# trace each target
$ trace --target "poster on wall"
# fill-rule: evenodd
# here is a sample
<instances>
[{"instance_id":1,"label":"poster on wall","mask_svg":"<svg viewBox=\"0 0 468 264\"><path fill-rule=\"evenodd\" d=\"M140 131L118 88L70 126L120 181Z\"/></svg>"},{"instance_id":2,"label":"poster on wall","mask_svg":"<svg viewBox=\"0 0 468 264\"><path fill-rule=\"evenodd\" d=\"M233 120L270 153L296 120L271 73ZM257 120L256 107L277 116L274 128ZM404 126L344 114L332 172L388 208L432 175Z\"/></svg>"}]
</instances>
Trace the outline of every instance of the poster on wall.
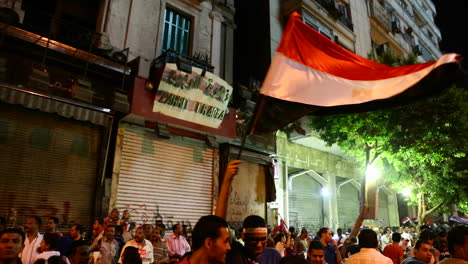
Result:
<instances>
[{"instance_id":1,"label":"poster on wall","mask_svg":"<svg viewBox=\"0 0 468 264\"><path fill-rule=\"evenodd\" d=\"M266 206L265 174L265 167L258 164L246 162L239 163L239 171L232 183L231 192L229 198L226 220L230 224L231 228L236 229L241 228L245 218L250 215L258 215L265 218Z\"/></svg>"},{"instance_id":2,"label":"poster on wall","mask_svg":"<svg viewBox=\"0 0 468 264\"><path fill-rule=\"evenodd\" d=\"M166 63L155 97L153 107L153 112L160 113L169 116L199 124L214 128L218 128L223 120L225 115L229 112L228 105L233 89L229 84L219 77L210 72L206 72L202 76L203 70L196 67L192 67L192 73L188 73L178 70L176 64L172 63Z\"/></svg>"}]
</instances>

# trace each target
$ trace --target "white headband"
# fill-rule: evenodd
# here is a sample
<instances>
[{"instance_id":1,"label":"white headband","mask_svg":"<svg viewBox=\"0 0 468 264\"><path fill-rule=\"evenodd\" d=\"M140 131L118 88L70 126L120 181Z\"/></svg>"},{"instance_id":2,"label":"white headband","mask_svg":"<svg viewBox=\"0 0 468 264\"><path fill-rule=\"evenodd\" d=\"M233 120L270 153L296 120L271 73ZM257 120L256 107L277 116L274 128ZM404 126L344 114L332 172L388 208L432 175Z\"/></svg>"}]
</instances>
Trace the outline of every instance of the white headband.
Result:
<instances>
[{"instance_id":1,"label":"white headband","mask_svg":"<svg viewBox=\"0 0 468 264\"><path fill-rule=\"evenodd\" d=\"M243 228L243 232L249 234L261 234L268 233L267 228L263 227L259 227L255 228Z\"/></svg>"}]
</instances>

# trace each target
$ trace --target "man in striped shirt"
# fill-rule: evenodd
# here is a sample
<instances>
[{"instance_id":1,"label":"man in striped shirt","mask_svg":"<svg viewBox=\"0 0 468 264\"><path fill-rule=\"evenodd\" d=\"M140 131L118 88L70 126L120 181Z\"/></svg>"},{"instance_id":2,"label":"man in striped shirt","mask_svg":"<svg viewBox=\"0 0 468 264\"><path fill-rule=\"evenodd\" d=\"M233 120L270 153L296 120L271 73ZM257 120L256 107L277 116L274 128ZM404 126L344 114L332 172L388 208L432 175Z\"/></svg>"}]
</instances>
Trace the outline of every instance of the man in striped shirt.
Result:
<instances>
[{"instance_id":1,"label":"man in striped shirt","mask_svg":"<svg viewBox=\"0 0 468 264\"><path fill-rule=\"evenodd\" d=\"M168 248L169 256L172 257L177 257L181 260L185 253L192 251L191 250L190 246L186 239L182 234L182 228L180 224L176 224L172 226L173 234L166 238L166 243Z\"/></svg>"}]
</instances>

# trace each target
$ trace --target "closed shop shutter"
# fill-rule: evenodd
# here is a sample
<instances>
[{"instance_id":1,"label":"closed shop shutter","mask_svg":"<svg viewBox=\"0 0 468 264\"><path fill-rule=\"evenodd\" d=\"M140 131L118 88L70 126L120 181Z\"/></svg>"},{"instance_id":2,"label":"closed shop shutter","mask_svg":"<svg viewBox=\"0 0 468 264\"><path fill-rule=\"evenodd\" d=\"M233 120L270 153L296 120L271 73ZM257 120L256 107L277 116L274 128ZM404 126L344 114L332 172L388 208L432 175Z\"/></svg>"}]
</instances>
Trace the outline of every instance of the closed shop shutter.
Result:
<instances>
[{"instance_id":1,"label":"closed shop shutter","mask_svg":"<svg viewBox=\"0 0 468 264\"><path fill-rule=\"evenodd\" d=\"M94 209L95 193L95 187L102 133L102 128L92 124L65 118L57 115L26 109L19 106L0 104L0 202L0 216L7 216L10 226L16 223L23 224L26 216L33 215L40 216L44 222L51 216L59 217L61 231L68 231L69 224L78 223L86 226L90 224Z\"/></svg>"},{"instance_id":2,"label":"closed shop shutter","mask_svg":"<svg viewBox=\"0 0 468 264\"><path fill-rule=\"evenodd\" d=\"M310 176L308 175L301 175L292 179L292 187L289 193L289 224L297 228L307 227L310 231L314 231L323 226L323 201L321 195L321 185Z\"/></svg>"},{"instance_id":3,"label":"closed shop shutter","mask_svg":"<svg viewBox=\"0 0 468 264\"><path fill-rule=\"evenodd\" d=\"M377 218L382 220L382 226L387 227L385 226L389 226L389 218L388 199L387 195L385 192L379 191L378 212L378 216Z\"/></svg>"},{"instance_id":4,"label":"closed shop shutter","mask_svg":"<svg viewBox=\"0 0 468 264\"><path fill-rule=\"evenodd\" d=\"M173 136L169 139L162 139L158 137L150 130L140 127L123 124L123 135L116 205L119 210L129 210L133 220L139 225L146 223L155 224L156 220L162 220L168 230L176 223L187 224L189 230L193 227L200 217L212 213L213 160L214 153L213 149L208 147L204 142L184 137Z\"/></svg>"},{"instance_id":5,"label":"closed shop shutter","mask_svg":"<svg viewBox=\"0 0 468 264\"><path fill-rule=\"evenodd\" d=\"M355 222L359 214L360 203L359 198L359 192L350 182L341 186L339 196L337 200L338 208L338 217L339 225L345 232L349 228L353 228Z\"/></svg>"}]
</instances>

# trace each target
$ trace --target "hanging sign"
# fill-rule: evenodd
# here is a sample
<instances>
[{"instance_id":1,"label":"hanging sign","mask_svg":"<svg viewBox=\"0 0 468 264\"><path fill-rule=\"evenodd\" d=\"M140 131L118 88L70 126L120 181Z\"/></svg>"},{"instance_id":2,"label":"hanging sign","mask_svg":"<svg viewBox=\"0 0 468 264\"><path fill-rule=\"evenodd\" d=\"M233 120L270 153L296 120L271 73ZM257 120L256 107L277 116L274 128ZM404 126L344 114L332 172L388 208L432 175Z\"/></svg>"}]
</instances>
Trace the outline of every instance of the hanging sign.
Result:
<instances>
[{"instance_id":1,"label":"hanging sign","mask_svg":"<svg viewBox=\"0 0 468 264\"><path fill-rule=\"evenodd\" d=\"M205 76L202 76L203 69L192 67L192 73L188 73L178 70L176 64L172 63L166 63L163 74L156 93L153 106L153 112L157 112L169 116L199 124L214 128L218 128L225 116L229 112L228 105L233 90L232 87L219 77L209 72L205 72Z\"/></svg>"}]
</instances>

